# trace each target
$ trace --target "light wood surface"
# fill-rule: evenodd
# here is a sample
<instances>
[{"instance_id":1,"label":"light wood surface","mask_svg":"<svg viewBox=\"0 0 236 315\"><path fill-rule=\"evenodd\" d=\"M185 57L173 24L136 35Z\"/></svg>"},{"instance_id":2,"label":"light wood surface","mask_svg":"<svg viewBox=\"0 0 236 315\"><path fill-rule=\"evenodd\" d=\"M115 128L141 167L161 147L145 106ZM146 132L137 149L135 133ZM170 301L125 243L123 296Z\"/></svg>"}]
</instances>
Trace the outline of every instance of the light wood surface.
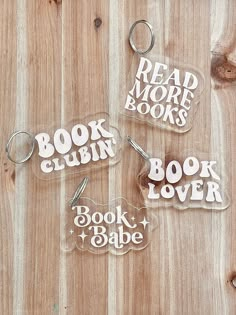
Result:
<instances>
[{"instance_id":1,"label":"light wood surface","mask_svg":"<svg viewBox=\"0 0 236 315\"><path fill-rule=\"evenodd\" d=\"M236 27L236 0L109 0L2 0L0 6L0 47L1 161L0 260L0 314L7 315L61 314L78 315L116 315L228 315L236 313L236 290L230 283L236 272L236 213L235 208L236 166L234 162L236 151ZM205 152L211 155L223 148L221 159L225 159L231 194L231 206L225 211L219 212L192 210L183 212L172 209L154 209L158 219L158 228L153 232L151 244L144 250L117 257L111 254L94 255L76 250L69 255L60 250L67 199L83 176L65 176L56 181L44 181L36 177L29 162L22 166L12 164L6 157L5 148L8 137L14 130L23 129L32 130L37 126L51 126L53 122L65 123L76 117L82 117L85 112L109 112L113 124L120 127L125 133L138 138L140 145L149 152ZM136 121L128 121L120 116L119 111L122 100L122 88L128 77L129 66L135 56L127 41L130 26L138 19L147 19L153 26L156 36L156 42L153 52L193 66L204 75L205 85L195 123L191 131L183 135L162 131L157 128L138 125ZM110 199L122 196L138 208L144 204L137 185L137 176L143 167L143 161L124 141L122 161L117 166L89 172L90 184L84 194L98 202L107 203Z\"/></svg>"}]
</instances>

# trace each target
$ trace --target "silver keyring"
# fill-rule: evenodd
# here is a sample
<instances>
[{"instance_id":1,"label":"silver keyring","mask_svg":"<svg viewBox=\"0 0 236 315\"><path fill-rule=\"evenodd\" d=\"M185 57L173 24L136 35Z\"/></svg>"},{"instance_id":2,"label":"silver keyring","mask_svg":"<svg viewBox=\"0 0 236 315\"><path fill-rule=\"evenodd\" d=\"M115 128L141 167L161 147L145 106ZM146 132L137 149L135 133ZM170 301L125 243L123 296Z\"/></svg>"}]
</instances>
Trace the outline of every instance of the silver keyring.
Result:
<instances>
[{"instance_id":1,"label":"silver keyring","mask_svg":"<svg viewBox=\"0 0 236 315\"><path fill-rule=\"evenodd\" d=\"M18 164L22 164L23 163L30 159L34 151L35 145L35 136L30 133L26 131L15 131L10 137L7 143L6 147L6 151L8 159L14 163ZM13 138L17 136L19 134L23 134L21 133L26 134L30 137L31 141L31 148L30 152L26 155L26 157L21 160L15 160L11 157L10 152L11 147Z\"/></svg>"},{"instance_id":2,"label":"silver keyring","mask_svg":"<svg viewBox=\"0 0 236 315\"><path fill-rule=\"evenodd\" d=\"M129 136L127 136L127 140L129 143L135 150L137 152L146 160L149 160L150 157L149 156L134 140Z\"/></svg>"},{"instance_id":3,"label":"silver keyring","mask_svg":"<svg viewBox=\"0 0 236 315\"><path fill-rule=\"evenodd\" d=\"M70 206L73 207L75 206L80 197L84 191L87 185L88 181L88 177L85 177L81 182L75 192L72 198L69 203L70 203Z\"/></svg>"},{"instance_id":4,"label":"silver keyring","mask_svg":"<svg viewBox=\"0 0 236 315\"><path fill-rule=\"evenodd\" d=\"M145 54L152 50L153 47L155 42L155 36L153 30L153 28L151 24L145 20L138 20L131 26L129 34L129 41L130 45L135 52L141 55ZM148 46L147 50L141 50L137 49L134 43L133 38L133 33L134 29L138 23L139 24L141 23L147 25L151 34L151 41L149 47Z\"/></svg>"}]
</instances>

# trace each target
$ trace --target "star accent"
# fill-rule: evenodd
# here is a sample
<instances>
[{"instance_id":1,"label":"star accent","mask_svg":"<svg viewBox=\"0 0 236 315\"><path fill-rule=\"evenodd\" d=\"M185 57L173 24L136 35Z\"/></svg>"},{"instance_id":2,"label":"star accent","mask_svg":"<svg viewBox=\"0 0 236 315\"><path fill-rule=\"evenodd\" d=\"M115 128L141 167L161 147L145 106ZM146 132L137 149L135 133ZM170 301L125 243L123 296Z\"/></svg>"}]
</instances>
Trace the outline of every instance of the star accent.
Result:
<instances>
[{"instance_id":1,"label":"star accent","mask_svg":"<svg viewBox=\"0 0 236 315\"><path fill-rule=\"evenodd\" d=\"M145 231L145 229L147 224L151 223L147 221L145 216L143 220L143 221L138 222L143 225Z\"/></svg>"},{"instance_id":2,"label":"star accent","mask_svg":"<svg viewBox=\"0 0 236 315\"><path fill-rule=\"evenodd\" d=\"M135 221L135 217L134 216L130 219L133 221Z\"/></svg>"},{"instance_id":3,"label":"star accent","mask_svg":"<svg viewBox=\"0 0 236 315\"><path fill-rule=\"evenodd\" d=\"M84 233L84 229L80 235L77 235L82 239L83 243L85 239L88 235Z\"/></svg>"},{"instance_id":4,"label":"star accent","mask_svg":"<svg viewBox=\"0 0 236 315\"><path fill-rule=\"evenodd\" d=\"M71 229L69 232L71 235L75 232Z\"/></svg>"}]
</instances>

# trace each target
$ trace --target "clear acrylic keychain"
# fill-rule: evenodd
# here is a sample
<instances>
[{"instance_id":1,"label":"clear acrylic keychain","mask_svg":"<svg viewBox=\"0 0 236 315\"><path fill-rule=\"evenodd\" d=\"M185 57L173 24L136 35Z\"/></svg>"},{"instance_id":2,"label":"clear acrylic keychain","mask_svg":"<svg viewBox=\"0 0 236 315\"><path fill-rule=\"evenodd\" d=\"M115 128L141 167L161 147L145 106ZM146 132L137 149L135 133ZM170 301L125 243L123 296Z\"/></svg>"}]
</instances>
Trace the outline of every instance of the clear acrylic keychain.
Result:
<instances>
[{"instance_id":1,"label":"clear acrylic keychain","mask_svg":"<svg viewBox=\"0 0 236 315\"><path fill-rule=\"evenodd\" d=\"M200 153L196 154L186 152L172 152L165 154L163 159L161 152L158 155L152 156L145 152L134 139L128 137L128 142L143 158L144 164L137 177L138 184L145 206L157 210L161 208L173 208L181 210L192 209L223 210L227 209L230 204L230 189L228 172L227 168L227 164L220 150L209 158L209 154Z\"/></svg>"},{"instance_id":2,"label":"clear acrylic keychain","mask_svg":"<svg viewBox=\"0 0 236 315\"><path fill-rule=\"evenodd\" d=\"M100 169L104 167L108 167L114 165L120 161L121 141L121 136L118 129L110 124L110 118L107 113L103 112L92 115L81 118L77 118L62 124L61 122L55 123L51 126L32 126L29 131L22 130L16 131L9 138L6 146L6 150L8 159L17 164L21 164L25 163L29 160L33 170L36 176L41 179L48 180L59 178L66 175L74 175L78 173L85 173L92 169Z\"/></svg>"},{"instance_id":3,"label":"clear acrylic keychain","mask_svg":"<svg viewBox=\"0 0 236 315\"><path fill-rule=\"evenodd\" d=\"M131 26L129 36L129 42L131 47L135 53L131 64L129 65L130 69L127 82L124 83L123 98L121 104L121 113L126 116L141 122L179 133L184 133L191 129L200 100L200 96L204 87L204 77L198 70L191 66L172 60L165 56L159 56L151 51L155 43L155 32L150 24L145 20L138 20ZM139 49L136 43L135 35L136 29L146 26L150 33L150 43L146 49Z\"/></svg>"},{"instance_id":4,"label":"clear acrylic keychain","mask_svg":"<svg viewBox=\"0 0 236 315\"><path fill-rule=\"evenodd\" d=\"M61 243L61 248L63 251L70 252L76 249L84 251L88 251L95 254L101 254L109 252L116 255L121 255L133 250L142 250L149 244L153 230L157 227L157 219L155 215L145 207L140 209L136 208L130 204L123 198L118 198L113 200L107 204L97 204L92 199L81 196L83 193L88 183L88 179L86 176L79 185L75 192L66 209L65 222L63 229L63 235Z\"/></svg>"}]
</instances>

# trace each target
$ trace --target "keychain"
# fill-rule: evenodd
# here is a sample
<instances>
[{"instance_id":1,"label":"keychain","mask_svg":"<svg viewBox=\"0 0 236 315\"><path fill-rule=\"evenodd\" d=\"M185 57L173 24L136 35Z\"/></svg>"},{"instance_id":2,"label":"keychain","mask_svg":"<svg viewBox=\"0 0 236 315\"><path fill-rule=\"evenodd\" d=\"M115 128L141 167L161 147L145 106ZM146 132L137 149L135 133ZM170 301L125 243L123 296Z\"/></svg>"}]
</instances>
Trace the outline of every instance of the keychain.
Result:
<instances>
[{"instance_id":1,"label":"keychain","mask_svg":"<svg viewBox=\"0 0 236 315\"><path fill-rule=\"evenodd\" d=\"M107 204L97 204L91 198L81 197L88 183L88 179L86 176L80 183L73 196L66 211L66 217L64 229L64 237L61 243L62 250L70 252L76 248L80 250L87 251L98 254L109 252L116 255L121 255L126 253L131 250L142 250L149 244L152 233L157 226L157 218L153 213L144 207L139 209L131 205L123 198L118 198L113 200Z\"/></svg>"},{"instance_id":2,"label":"keychain","mask_svg":"<svg viewBox=\"0 0 236 315\"><path fill-rule=\"evenodd\" d=\"M155 42L155 38L153 28L146 20L138 20L131 26L129 34L129 42L132 49L135 53L132 62L129 67L130 71L128 78L128 82L124 83L124 92L123 90L124 99L122 104L121 113L129 117L145 123L176 132L183 133L191 129L194 122L195 116L200 100L200 96L204 86L204 79L201 73L193 67L181 64L173 61L165 56L159 56L152 51ZM138 24L144 24L149 30L151 37L149 46L145 49L138 49L135 44L134 39L134 31Z\"/></svg>"},{"instance_id":3,"label":"keychain","mask_svg":"<svg viewBox=\"0 0 236 315\"><path fill-rule=\"evenodd\" d=\"M127 138L128 143L144 158L146 163L138 176L138 184L142 193L145 202L145 206L149 208L171 207L184 210L184 209L193 208L195 209L202 208L210 210L224 210L229 206L230 202L228 183L228 179L224 174L217 160L210 160L206 158L202 159L195 155L186 155L182 153L181 158L169 161L167 153L165 161L157 157L150 157L129 135ZM171 155L173 156L173 151Z\"/></svg>"},{"instance_id":4,"label":"keychain","mask_svg":"<svg viewBox=\"0 0 236 315\"><path fill-rule=\"evenodd\" d=\"M33 133L23 130L17 131L12 134L7 142L6 151L8 159L14 163L19 164L25 163L34 155L32 162L32 168L38 178L43 179L53 179L61 176L62 170L64 175L85 172L89 169L106 167L117 164L120 160L121 142L121 138L119 130L108 123L110 119L107 113L101 113L82 119L84 120L75 119L69 122L65 126L55 127L34 126L35 132ZM20 140L23 147L28 142L28 152L21 158L18 157L19 153L18 151L13 154L12 144L14 140L17 146L21 135L27 135L27 141Z\"/></svg>"}]
</instances>

